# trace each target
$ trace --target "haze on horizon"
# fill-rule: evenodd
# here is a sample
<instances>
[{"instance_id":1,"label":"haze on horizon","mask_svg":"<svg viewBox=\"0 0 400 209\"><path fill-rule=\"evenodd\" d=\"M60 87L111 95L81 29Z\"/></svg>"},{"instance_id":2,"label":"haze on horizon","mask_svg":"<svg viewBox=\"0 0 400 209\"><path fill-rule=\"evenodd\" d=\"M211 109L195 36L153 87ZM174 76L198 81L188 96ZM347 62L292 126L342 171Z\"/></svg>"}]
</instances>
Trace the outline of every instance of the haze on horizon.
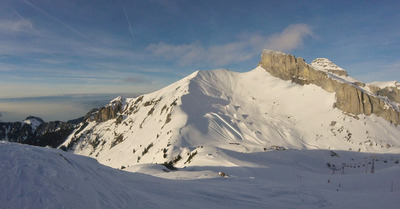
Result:
<instances>
[{"instance_id":1,"label":"haze on horizon","mask_svg":"<svg viewBox=\"0 0 400 209\"><path fill-rule=\"evenodd\" d=\"M79 118L85 116L88 112L94 108L99 108L109 103L113 99L119 96L128 97L135 97L140 94L127 94L121 93L119 94L79 94L55 96L18 98L6 99L0 99L0 122L12 122L21 121L30 116L34 116L42 118L45 122L54 121L66 121Z\"/></svg>"}]
</instances>

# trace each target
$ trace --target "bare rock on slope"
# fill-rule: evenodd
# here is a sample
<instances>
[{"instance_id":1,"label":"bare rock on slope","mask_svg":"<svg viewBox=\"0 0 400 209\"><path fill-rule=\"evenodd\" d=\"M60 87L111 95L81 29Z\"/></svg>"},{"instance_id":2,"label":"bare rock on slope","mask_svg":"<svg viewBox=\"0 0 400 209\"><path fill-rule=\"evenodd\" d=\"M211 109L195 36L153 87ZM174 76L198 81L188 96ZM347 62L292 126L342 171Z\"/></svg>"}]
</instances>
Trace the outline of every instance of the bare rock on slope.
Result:
<instances>
[{"instance_id":1,"label":"bare rock on slope","mask_svg":"<svg viewBox=\"0 0 400 209\"><path fill-rule=\"evenodd\" d=\"M112 101L110 105L103 107L99 110L94 112L90 118L89 116L89 121L103 122L112 119L117 118L118 115L123 112L124 104L126 99L121 97L118 97L118 98Z\"/></svg>"}]
</instances>

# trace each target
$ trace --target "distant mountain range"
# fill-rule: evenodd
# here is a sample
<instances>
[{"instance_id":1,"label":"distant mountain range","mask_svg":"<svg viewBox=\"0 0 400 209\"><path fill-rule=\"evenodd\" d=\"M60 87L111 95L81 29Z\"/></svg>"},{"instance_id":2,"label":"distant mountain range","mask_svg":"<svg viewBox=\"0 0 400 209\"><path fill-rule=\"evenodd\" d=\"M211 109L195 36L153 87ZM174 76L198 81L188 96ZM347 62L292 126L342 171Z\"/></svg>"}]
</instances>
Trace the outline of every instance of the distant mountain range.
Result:
<instances>
[{"instance_id":1,"label":"distant mountain range","mask_svg":"<svg viewBox=\"0 0 400 209\"><path fill-rule=\"evenodd\" d=\"M13 142L38 146L48 146L56 148L65 141L66 137L72 132L78 123L79 123L84 119L82 118L66 122L59 121L45 122L40 118L32 116L28 116L24 121L20 122L0 122L0 139L3 140Z\"/></svg>"}]
</instances>

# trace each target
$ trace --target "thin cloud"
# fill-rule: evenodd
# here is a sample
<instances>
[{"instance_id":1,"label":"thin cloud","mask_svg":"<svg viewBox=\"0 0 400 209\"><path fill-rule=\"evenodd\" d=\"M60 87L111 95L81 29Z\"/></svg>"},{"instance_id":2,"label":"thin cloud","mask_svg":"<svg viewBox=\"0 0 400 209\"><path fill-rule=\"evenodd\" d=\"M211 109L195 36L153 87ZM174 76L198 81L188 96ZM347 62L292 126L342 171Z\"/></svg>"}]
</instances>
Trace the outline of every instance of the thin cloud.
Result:
<instances>
[{"instance_id":1,"label":"thin cloud","mask_svg":"<svg viewBox=\"0 0 400 209\"><path fill-rule=\"evenodd\" d=\"M210 63L217 66L223 65L231 62L235 62L244 61L250 58L251 56L248 52L244 43L240 42L229 43L224 45L213 46L206 48L198 41L188 44L184 44L180 45L168 44L162 42L158 44L152 44L147 47L147 51L149 51L155 55L163 58L169 60L177 60L179 65L189 65L203 63Z\"/></svg>"},{"instance_id":2,"label":"thin cloud","mask_svg":"<svg viewBox=\"0 0 400 209\"><path fill-rule=\"evenodd\" d=\"M303 41L305 37L312 36L313 34L310 26L309 26L305 24L297 24L295 25L291 25L289 26L280 33L272 36L268 38L265 46L271 49L287 52L290 52L299 47L303 46Z\"/></svg>"},{"instance_id":3,"label":"thin cloud","mask_svg":"<svg viewBox=\"0 0 400 209\"><path fill-rule=\"evenodd\" d=\"M152 44L147 47L147 50L158 57L168 60L177 60L178 65L189 65L207 63L215 68L230 63L236 63L248 60L261 53L262 49L272 49L286 52L290 52L297 48L303 46L305 38L313 35L311 27L305 24L296 24L294 25L290 25L281 32L270 36L264 36L257 34L248 34L242 35L238 41L220 45L206 47L198 41L193 42L189 44L170 44L162 42L156 44Z\"/></svg>"},{"instance_id":4,"label":"thin cloud","mask_svg":"<svg viewBox=\"0 0 400 209\"><path fill-rule=\"evenodd\" d=\"M14 10L13 9L13 13L19 17L20 19L21 20L26 23L27 27L28 25L30 29L33 30L33 24L31 23L32 22L26 19L16 11Z\"/></svg>"},{"instance_id":5,"label":"thin cloud","mask_svg":"<svg viewBox=\"0 0 400 209\"><path fill-rule=\"evenodd\" d=\"M26 32L31 29L33 28L32 23L26 20L0 20L0 31L3 32L7 33Z\"/></svg>"},{"instance_id":6,"label":"thin cloud","mask_svg":"<svg viewBox=\"0 0 400 209\"><path fill-rule=\"evenodd\" d=\"M89 41L93 41L91 40L83 34L71 26L64 22L60 20L46 12L41 9L32 3L27 0L24 0L24 2L40 13L55 21L60 24L64 26L74 33L82 38L83 38Z\"/></svg>"},{"instance_id":7,"label":"thin cloud","mask_svg":"<svg viewBox=\"0 0 400 209\"><path fill-rule=\"evenodd\" d=\"M123 78L123 82L133 84L138 84L151 83L147 80L142 78L134 77L129 77L124 79Z\"/></svg>"}]
</instances>

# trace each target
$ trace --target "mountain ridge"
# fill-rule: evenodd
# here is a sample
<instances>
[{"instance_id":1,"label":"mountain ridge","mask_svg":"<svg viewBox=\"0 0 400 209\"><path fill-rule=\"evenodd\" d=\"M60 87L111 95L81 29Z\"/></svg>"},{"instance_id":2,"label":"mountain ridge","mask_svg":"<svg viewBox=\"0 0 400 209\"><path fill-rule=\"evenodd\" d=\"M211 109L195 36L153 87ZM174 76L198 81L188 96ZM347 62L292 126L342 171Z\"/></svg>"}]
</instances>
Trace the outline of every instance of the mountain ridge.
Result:
<instances>
[{"instance_id":1,"label":"mountain ridge","mask_svg":"<svg viewBox=\"0 0 400 209\"><path fill-rule=\"evenodd\" d=\"M190 75L157 91L132 98L118 97L102 108L94 109L80 119L75 121L77 125L60 135L55 134L49 135L56 144L47 140L33 143L28 140L10 140L42 146L48 145L95 158L104 164L117 168L126 167L138 164L156 163L161 164L165 163L180 167L192 165L205 160L209 163L226 165L231 164L233 159L223 159L223 153L227 150L247 153L291 149L316 149L347 150L363 152L397 152L400 144L396 136L400 135L396 121L385 113L392 111L398 115L394 106L398 105L398 86L394 84L364 84L345 74L340 75L328 69L344 70L328 60L319 58L319 63L329 67L316 69L302 59L280 52L267 50L262 53L260 65L253 70L242 73L221 69L210 71L196 71ZM9 140L11 130L8 125L1 133L3 140ZM25 123L26 129L34 129L33 123ZM209 156L220 156L219 160L212 160ZM363 99L369 99L371 104L364 104ZM381 107L381 114L376 108Z\"/></svg>"},{"instance_id":2,"label":"mountain ridge","mask_svg":"<svg viewBox=\"0 0 400 209\"><path fill-rule=\"evenodd\" d=\"M138 164L157 164L170 163L179 168L205 161L211 164L230 165L236 160L229 158L225 158L222 150L247 153L286 149L318 149L347 150L363 152L397 152L400 146L397 137L400 133L397 126L373 114L361 115L344 114L339 108L334 108L334 103L338 106L335 92L327 91L317 85L310 83L303 85L276 77L261 65L253 70L245 73L237 73L223 69L211 71L198 71L160 90L134 98L118 98L94 114L71 134L63 145L63 149L72 151L78 154L94 157L102 163L115 168L129 167ZM300 58L296 58L301 60L304 66L313 69ZM279 56L288 56L280 53L274 53ZM99 115L105 116L101 121ZM301 80L299 76L295 80Z\"/></svg>"},{"instance_id":3,"label":"mountain ridge","mask_svg":"<svg viewBox=\"0 0 400 209\"><path fill-rule=\"evenodd\" d=\"M69 121L68 122L56 121L45 122L45 121L38 117L32 116L28 116L26 119L20 122L0 122L0 140L32 145L45 147L47 146L51 147L56 148L61 145L70 134L75 128L75 126L81 122L83 118L78 119Z\"/></svg>"}]
</instances>

